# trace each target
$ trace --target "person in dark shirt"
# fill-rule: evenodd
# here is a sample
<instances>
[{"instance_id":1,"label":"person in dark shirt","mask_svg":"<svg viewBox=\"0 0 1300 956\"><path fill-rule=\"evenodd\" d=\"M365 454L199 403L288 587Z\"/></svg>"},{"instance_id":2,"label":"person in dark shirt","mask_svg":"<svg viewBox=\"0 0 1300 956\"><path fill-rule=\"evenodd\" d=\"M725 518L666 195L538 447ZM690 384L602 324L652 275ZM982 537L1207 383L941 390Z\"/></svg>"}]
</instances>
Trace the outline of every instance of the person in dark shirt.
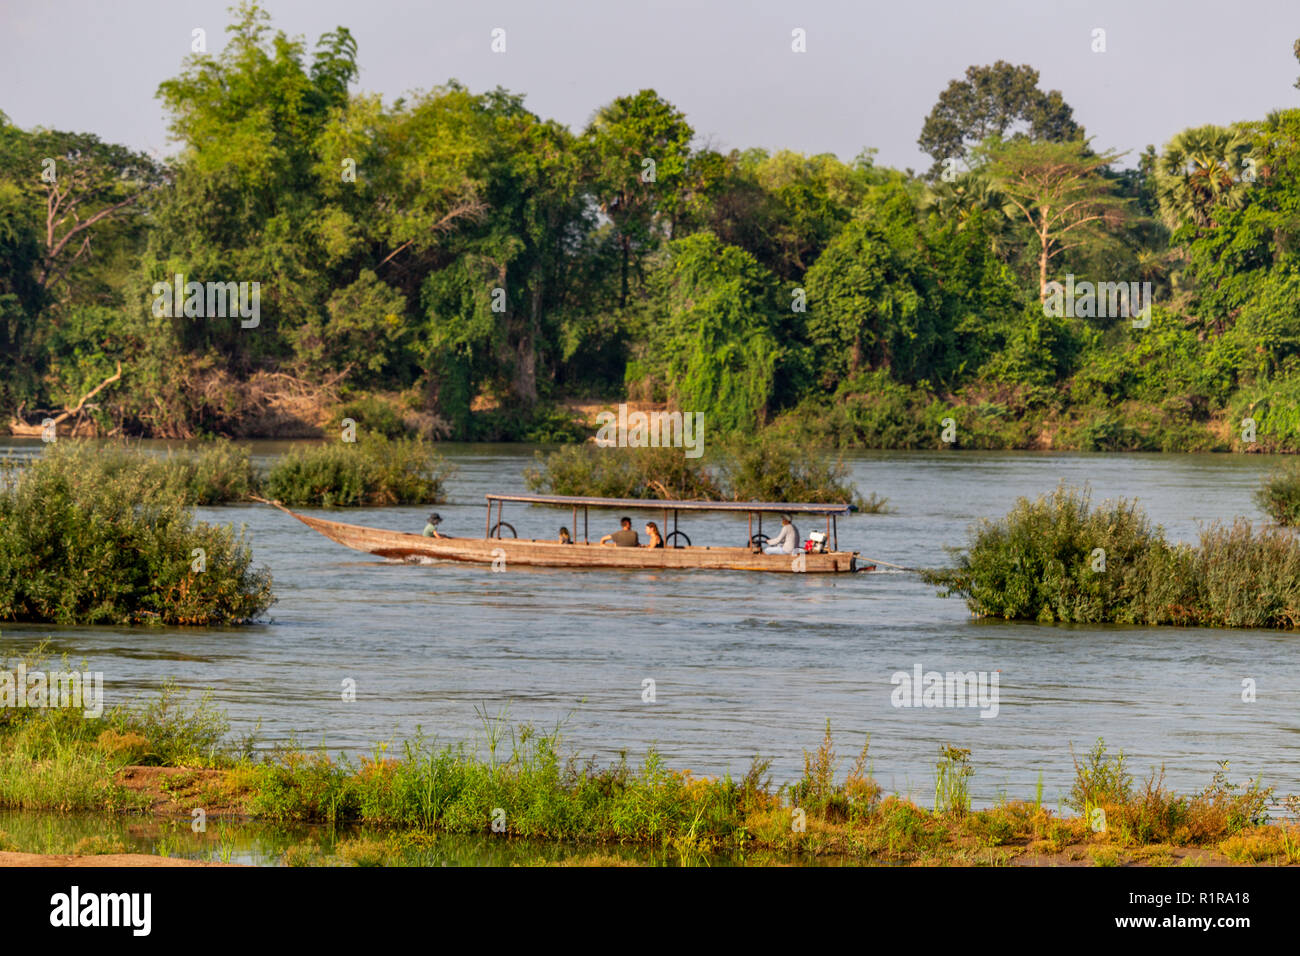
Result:
<instances>
[{"instance_id":1,"label":"person in dark shirt","mask_svg":"<svg viewBox=\"0 0 1300 956\"><path fill-rule=\"evenodd\" d=\"M568 545L573 543L569 530L567 528L562 526L559 530L559 536L558 541L559 543Z\"/></svg>"},{"instance_id":2,"label":"person in dark shirt","mask_svg":"<svg viewBox=\"0 0 1300 956\"><path fill-rule=\"evenodd\" d=\"M654 522L646 522L645 531L649 540L645 547L652 548L664 548L665 544L663 538Z\"/></svg>"},{"instance_id":3,"label":"person in dark shirt","mask_svg":"<svg viewBox=\"0 0 1300 956\"><path fill-rule=\"evenodd\" d=\"M603 536L600 540L601 545L609 543L622 547L635 547L639 546L638 536L632 528L631 518L625 517L620 520L621 529L617 532Z\"/></svg>"}]
</instances>

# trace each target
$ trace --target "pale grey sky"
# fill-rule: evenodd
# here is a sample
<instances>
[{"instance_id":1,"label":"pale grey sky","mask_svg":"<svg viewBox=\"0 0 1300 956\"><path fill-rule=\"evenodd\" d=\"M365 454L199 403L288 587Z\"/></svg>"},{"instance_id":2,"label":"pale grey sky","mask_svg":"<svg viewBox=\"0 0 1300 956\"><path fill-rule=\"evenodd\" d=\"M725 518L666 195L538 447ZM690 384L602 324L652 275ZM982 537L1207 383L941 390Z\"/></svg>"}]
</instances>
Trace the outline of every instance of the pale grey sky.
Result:
<instances>
[{"instance_id":1,"label":"pale grey sky","mask_svg":"<svg viewBox=\"0 0 1300 956\"><path fill-rule=\"evenodd\" d=\"M923 170L930 163L915 144L923 121L942 89L969 66L1003 59L1035 66L1045 89L1059 89L1100 148L1140 151L1148 142L1160 146L1184 126L1262 117L1271 109L1300 106L1292 44L1300 34L1299 0L927 0L910 4L856 0L478 0L466 4L434 0L265 0L275 27L307 38L309 51L321 33L341 24L357 37L361 76L356 88L392 97L457 78L476 91L499 85L524 94L531 110L580 130L597 107L617 96L651 86L686 113L701 141L722 149L756 146L835 153L848 161L864 147L876 147L880 163ZM195 27L206 28L210 52L223 45L229 0L4 0L0 15L0 108L18 125L93 132L107 140L172 154L156 92L159 82L179 72ZM491 30L506 29L507 53L490 52ZM807 53L791 52L791 30L806 30ZM1106 30L1106 53L1091 52L1093 28Z\"/></svg>"}]
</instances>

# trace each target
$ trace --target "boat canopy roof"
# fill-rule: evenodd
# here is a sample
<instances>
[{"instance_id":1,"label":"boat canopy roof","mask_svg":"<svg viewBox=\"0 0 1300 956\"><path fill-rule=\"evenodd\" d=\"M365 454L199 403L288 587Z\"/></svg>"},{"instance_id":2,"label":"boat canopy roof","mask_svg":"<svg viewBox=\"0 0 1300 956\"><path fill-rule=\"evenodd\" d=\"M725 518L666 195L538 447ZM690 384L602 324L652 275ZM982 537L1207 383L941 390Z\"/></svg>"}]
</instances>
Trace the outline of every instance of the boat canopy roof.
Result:
<instances>
[{"instance_id":1,"label":"boat canopy roof","mask_svg":"<svg viewBox=\"0 0 1300 956\"><path fill-rule=\"evenodd\" d=\"M854 509L852 505L845 503L732 502L592 497L578 496L490 494L484 495L489 502L506 501L568 507L600 507L631 510L736 512L743 513L793 513L827 515L849 515Z\"/></svg>"}]
</instances>

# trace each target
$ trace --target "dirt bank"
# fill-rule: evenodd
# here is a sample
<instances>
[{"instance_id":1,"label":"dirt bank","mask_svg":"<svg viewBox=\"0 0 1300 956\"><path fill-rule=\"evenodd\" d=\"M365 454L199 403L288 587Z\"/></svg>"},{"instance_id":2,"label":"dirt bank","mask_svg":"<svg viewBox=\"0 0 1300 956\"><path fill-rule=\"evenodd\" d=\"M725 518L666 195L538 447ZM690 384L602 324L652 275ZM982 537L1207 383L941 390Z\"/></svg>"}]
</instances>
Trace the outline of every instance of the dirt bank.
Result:
<instances>
[{"instance_id":1,"label":"dirt bank","mask_svg":"<svg viewBox=\"0 0 1300 956\"><path fill-rule=\"evenodd\" d=\"M78 856L67 854L43 854L0 851L0 867L201 867L238 865L213 862L205 862L143 854L113 854Z\"/></svg>"}]
</instances>

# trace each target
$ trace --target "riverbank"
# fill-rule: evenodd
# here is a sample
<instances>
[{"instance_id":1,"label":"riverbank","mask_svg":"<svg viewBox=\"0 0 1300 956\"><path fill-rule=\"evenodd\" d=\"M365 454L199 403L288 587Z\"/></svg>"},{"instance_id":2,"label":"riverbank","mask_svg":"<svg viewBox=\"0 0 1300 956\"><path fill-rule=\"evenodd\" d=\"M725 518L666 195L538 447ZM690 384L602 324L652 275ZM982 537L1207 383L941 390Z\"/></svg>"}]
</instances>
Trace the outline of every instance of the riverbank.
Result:
<instances>
[{"instance_id":1,"label":"riverbank","mask_svg":"<svg viewBox=\"0 0 1300 956\"><path fill-rule=\"evenodd\" d=\"M201 861L144 854L111 854L88 856L80 856L68 854L44 854L0 851L0 867L63 867L120 868L159 867L207 867L232 865L217 862Z\"/></svg>"},{"instance_id":2,"label":"riverbank","mask_svg":"<svg viewBox=\"0 0 1300 956\"><path fill-rule=\"evenodd\" d=\"M670 768L652 747L638 768L623 759L608 766L562 753L560 734L484 715L484 739L440 746L420 735L397 746L382 744L358 762L292 746L256 756L249 741L228 742L224 717L204 699L191 706L172 695L142 707L114 709L93 720L72 707L9 710L0 724L0 809L110 815L183 829L229 833L255 823L355 828L357 834L327 848L312 836L285 846L277 859L293 865L403 865L442 838L472 837L566 847L561 861L598 862L616 848L674 854L688 861L744 862L751 855L791 862L951 866L1064 865L1300 864L1300 796L1281 797L1259 780L1234 780L1223 763L1205 788L1185 796L1166 788L1161 770L1136 785L1125 754L1098 743L1074 760L1075 776L1069 795L1054 809L1044 803L1041 783L1032 801L1004 795L987 809L972 806L969 783L978 770L970 751L945 745L938 755L930 802L885 792L873 776L869 736L850 761L838 757L829 722L818 748L804 752L801 778L774 786L768 760L755 757L744 776L703 776ZM118 836L85 836L73 855L113 855L129 849ZM0 851L23 850L0 833Z\"/></svg>"},{"instance_id":3,"label":"riverbank","mask_svg":"<svg viewBox=\"0 0 1300 956\"><path fill-rule=\"evenodd\" d=\"M1291 821L1245 826L1228 839L1205 842L1143 841L1134 834L1095 832L1083 819L1060 816L1031 802L1011 801L986 811L944 814L895 796L885 799L874 813L841 821L817 812L805 818L807 829L776 840L762 814L750 819L756 826L752 837L733 847L679 833L660 843L525 838L484 828L483 841L495 848L491 856L456 835L440 830L367 828L324 839L318 834L272 842L254 865L319 866L428 866L430 853L455 840L456 859L463 864L478 860L496 865L617 866L701 865L1138 867L1293 866L1300 865L1300 827ZM0 831L0 866L111 867L229 865L230 847L257 824L250 813L258 795L241 789L237 772L196 768L128 766L118 769L115 782L141 798L139 811L126 815L130 832L173 833L165 853L133 852L119 837L84 838L69 852L27 852L20 842ZM194 836L190 847L173 836L189 830L200 804L215 837ZM49 825L36 827L48 842ZM791 809L779 813L782 828Z\"/></svg>"}]
</instances>

